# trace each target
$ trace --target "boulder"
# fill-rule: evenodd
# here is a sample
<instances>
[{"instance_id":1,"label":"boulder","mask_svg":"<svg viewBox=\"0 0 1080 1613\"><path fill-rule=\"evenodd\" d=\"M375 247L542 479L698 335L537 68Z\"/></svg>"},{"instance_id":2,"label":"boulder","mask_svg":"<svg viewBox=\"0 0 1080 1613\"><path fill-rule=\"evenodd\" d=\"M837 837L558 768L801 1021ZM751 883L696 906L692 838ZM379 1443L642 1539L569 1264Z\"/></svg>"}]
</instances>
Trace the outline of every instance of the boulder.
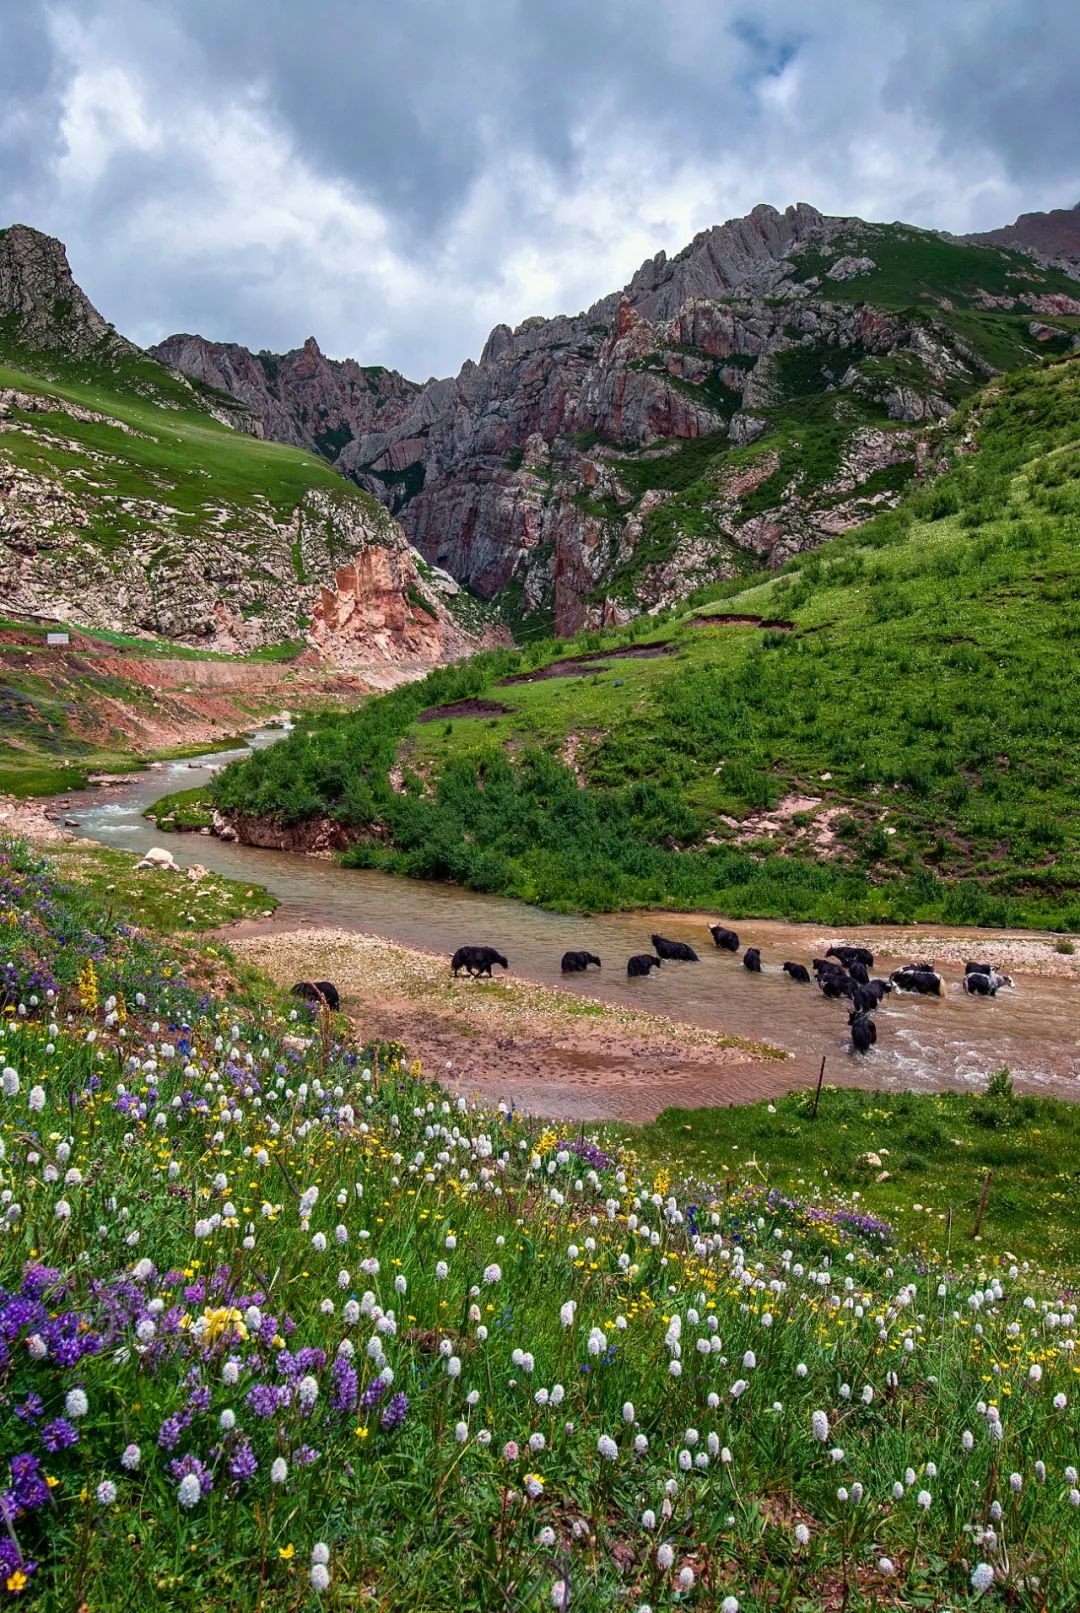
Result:
<instances>
[{"instance_id":1,"label":"boulder","mask_svg":"<svg viewBox=\"0 0 1080 1613\"><path fill-rule=\"evenodd\" d=\"M155 847L150 849L136 866L138 870L150 868L158 868L173 871L178 871L178 866L171 852L163 848Z\"/></svg>"}]
</instances>

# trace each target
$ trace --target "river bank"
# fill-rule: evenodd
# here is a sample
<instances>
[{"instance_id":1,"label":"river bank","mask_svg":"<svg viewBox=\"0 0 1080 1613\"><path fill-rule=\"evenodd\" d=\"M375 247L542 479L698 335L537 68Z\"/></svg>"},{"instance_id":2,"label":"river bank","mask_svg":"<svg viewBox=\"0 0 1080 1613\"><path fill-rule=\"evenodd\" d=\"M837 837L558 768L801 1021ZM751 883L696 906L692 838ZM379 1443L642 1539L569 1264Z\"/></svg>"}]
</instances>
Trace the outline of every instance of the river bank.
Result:
<instances>
[{"instance_id":1,"label":"river bank","mask_svg":"<svg viewBox=\"0 0 1080 1613\"><path fill-rule=\"evenodd\" d=\"M580 994L502 975L491 981L452 977L443 955L384 941L378 936L331 928L291 929L271 921L230 927L220 932L232 951L285 987L299 979L331 979L340 987L342 1006L364 1040L398 1040L420 1057L425 1071L450 1086L559 1120L651 1120L666 1107L744 1103L787 1092L793 1083L788 1056L778 1048L637 1009L615 1006Z\"/></svg>"},{"instance_id":2,"label":"river bank","mask_svg":"<svg viewBox=\"0 0 1080 1613\"><path fill-rule=\"evenodd\" d=\"M982 1091L988 1072L1007 1064L1020 1091L1080 1098L1080 960L1074 939L1057 933L976 929L942 925L834 927L767 920L738 920L740 943L761 948L763 973L752 976L735 956L714 949L703 913L626 912L587 916L553 912L449 884L403 878L291 852L253 849L203 833L166 836L142 814L159 796L204 784L227 757L215 755L165 765L132 780L64 798L51 809L79 834L118 852L138 854L164 842L182 867L197 862L244 887L265 886L278 904L271 931L294 938L283 951L291 981L308 975L335 979L374 1033L409 1042L430 1067L466 1071L478 1090L563 1116L646 1118L660 1106L741 1103L814 1084L824 1055L828 1081L900 1091ZM882 974L913 958L934 959L947 984L943 999L892 995L877 1014L879 1044L865 1061L849 1056L846 1008L789 979L779 966L789 959L807 964L839 939L870 945ZM448 1003L440 996L454 949L469 942L492 943L510 959L512 992L485 1000L486 985ZM627 980L626 958L649 947L653 931L690 943L700 953L700 964L669 964L646 980ZM711 1061L691 1039L695 1030L777 1047L789 1056L783 1061ZM967 959L986 959L1015 977L1016 986L992 1001L968 998L959 985ZM389 975L377 969L370 943L421 955L438 988L398 990L400 957ZM335 963L307 950L310 938L327 931L358 938L357 951L337 952ZM564 978L558 964L564 950L584 948L603 958L603 970ZM557 1004L592 1005L547 1022L537 999L528 1003L516 995L529 982ZM502 1003L498 1022L460 1011L488 1000ZM640 1036L640 1012L665 1021L663 1036ZM279 732L252 735L254 746L274 742ZM228 931L230 944L255 932ZM596 1019L601 1004L613 1017Z\"/></svg>"}]
</instances>

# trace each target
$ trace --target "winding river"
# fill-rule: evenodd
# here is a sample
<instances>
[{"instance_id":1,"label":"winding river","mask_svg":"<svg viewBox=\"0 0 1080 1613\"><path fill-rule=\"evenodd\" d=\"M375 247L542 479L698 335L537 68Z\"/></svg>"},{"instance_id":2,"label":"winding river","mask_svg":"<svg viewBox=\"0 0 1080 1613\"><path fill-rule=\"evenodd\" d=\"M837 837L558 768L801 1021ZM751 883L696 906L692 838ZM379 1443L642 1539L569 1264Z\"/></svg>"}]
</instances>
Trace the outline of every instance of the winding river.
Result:
<instances>
[{"instance_id":1,"label":"winding river","mask_svg":"<svg viewBox=\"0 0 1080 1613\"><path fill-rule=\"evenodd\" d=\"M237 751L149 769L133 782L65 797L64 812L77 820L81 836L140 855L153 845L166 843L180 864L201 863L216 873L266 885L281 902L272 924L283 931L319 925L356 930L448 955L463 942L493 943L508 956L515 974L619 1005L644 1007L687 1022L770 1042L789 1051L790 1086L815 1078L822 1053L830 1057L830 1079L844 1079L845 1015L813 987L793 985L779 968L787 958L808 963L836 938L866 940L879 955L880 974L913 957L936 957L950 987L944 1000L891 995L878 1013L879 1045L856 1078L887 1086L978 1088L987 1071L1007 1063L1020 1088L1080 1099L1080 958L1065 960L1053 950L1056 938L1031 932L971 931L931 926L875 928L841 932L821 926L749 920L735 922L743 942L760 946L766 966L762 976L752 976L729 954L716 952L705 929L706 915L618 914L583 918L551 913L503 898L364 870L349 870L301 855L248 848L200 835L163 835L141 813L163 794L201 784ZM701 953L700 965L670 964L643 980L627 980L624 965L629 953L648 949L652 930L690 941ZM963 956L1007 961L1017 987L991 1000L967 997L960 989ZM559 974L560 955L569 948L590 950L604 959L604 969L570 984ZM273 742L282 731L263 730L250 737L254 748ZM1034 971L1040 955L1064 972L1048 976Z\"/></svg>"}]
</instances>

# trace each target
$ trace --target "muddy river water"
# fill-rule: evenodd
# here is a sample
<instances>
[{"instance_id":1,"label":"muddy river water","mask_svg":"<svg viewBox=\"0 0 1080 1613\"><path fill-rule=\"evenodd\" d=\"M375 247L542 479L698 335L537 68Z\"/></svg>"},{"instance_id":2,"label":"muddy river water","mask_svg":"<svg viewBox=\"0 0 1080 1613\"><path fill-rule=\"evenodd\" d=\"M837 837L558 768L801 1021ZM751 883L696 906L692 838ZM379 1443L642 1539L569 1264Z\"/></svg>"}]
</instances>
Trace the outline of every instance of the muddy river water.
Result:
<instances>
[{"instance_id":1,"label":"muddy river water","mask_svg":"<svg viewBox=\"0 0 1080 1613\"><path fill-rule=\"evenodd\" d=\"M759 920L735 921L742 942L760 946L765 966L761 976L750 975L732 955L716 951L704 923L717 915L624 914L580 917L550 913L503 898L362 870L349 870L301 855L247 848L200 835L164 835L140 815L146 806L168 792L202 783L231 753L150 769L135 782L65 798L82 836L135 853L164 842L181 864L200 863L219 874L266 885L280 901L274 928L334 927L361 931L449 956L462 943L491 943L508 956L513 974L621 1005L646 1008L683 1021L772 1043L792 1054L784 1069L793 1087L816 1077L821 1055L829 1055L829 1080L845 1080L846 1013L811 986L793 984L779 967L787 959L808 963L836 939L862 940L877 952L880 975L911 958L934 958L949 987L944 1000L892 994L878 1012L879 1045L856 1077L861 1083L926 1089L979 1087L987 1071L1008 1064L1020 1088L1080 1099L1080 961L1056 952L1058 938L1030 932L975 931L931 926L836 929ZM627 980L624 961L633 952L647 950L653 930L695 945L700 964L670 963L644 980ZM993 1000L967 997L960 988L964 957L1001 961L1017 983ZM603 969L569 982L558 972L561 955L567 949L588 949L603 958ZM252 745L268 744L281 735L265 731L252 737Z\"/></svg>"}]
</instances>

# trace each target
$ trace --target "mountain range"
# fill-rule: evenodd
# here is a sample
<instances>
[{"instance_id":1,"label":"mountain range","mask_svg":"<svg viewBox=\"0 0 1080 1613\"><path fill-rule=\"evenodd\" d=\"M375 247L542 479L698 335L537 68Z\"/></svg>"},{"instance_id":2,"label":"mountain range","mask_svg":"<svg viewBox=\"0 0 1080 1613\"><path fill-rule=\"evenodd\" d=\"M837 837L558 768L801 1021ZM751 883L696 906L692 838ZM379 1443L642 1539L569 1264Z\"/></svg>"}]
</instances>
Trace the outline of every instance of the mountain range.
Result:
<instances>
[{"instance_id":1,"label":"mountain range","mask_svg":"<svg viewBox=\"0 0 1080 1613\"><path fill-rule=\"evenodd\" d=\"M177 334L152 350L164 364L241 402L266 436L319 452L393 511L420 552L481 597L495 599L519 635L605 625L677 599L701 584L775 564L895 502L907 481L933 467L933 426L989 376L1071 347L1080 303L1080 211L1026 215L1003 231L960 240L907 226L831 217L803 203L780 212L768 206L704 232L672 259L660 252L625 285L580 314L495 326L478 362L466 361L458 375L418 385L393 371L325 358L314 339L284 356Z\"/></svg>"},{"instance_id":2,"label":"mountain range","mask_svg":"<svg viewBox=\"0 0 1080 1613\"><path fill-rule=\"evenodd\" d=\"M466 651L495 631L495 615L521 638L612 624L675 602L701 586L771 568L897 502L908 483L939 468L939 423L991 376L1070 350L1080 338L1078 211L1025 215L1004 230L964 240L906 226L827 216L803 203L780 212L767 205L702 233L672 259L661 252L583 313L498 326L457 376L419 384L389 369L325 357L314 339L284 356L177 334L144 353L116 332L76 285L61 243L21 225L0 232L0 552L3 607L238 652L288 644L359 663L388 659L411 671Z\"/></svg>"}]
</instances>

